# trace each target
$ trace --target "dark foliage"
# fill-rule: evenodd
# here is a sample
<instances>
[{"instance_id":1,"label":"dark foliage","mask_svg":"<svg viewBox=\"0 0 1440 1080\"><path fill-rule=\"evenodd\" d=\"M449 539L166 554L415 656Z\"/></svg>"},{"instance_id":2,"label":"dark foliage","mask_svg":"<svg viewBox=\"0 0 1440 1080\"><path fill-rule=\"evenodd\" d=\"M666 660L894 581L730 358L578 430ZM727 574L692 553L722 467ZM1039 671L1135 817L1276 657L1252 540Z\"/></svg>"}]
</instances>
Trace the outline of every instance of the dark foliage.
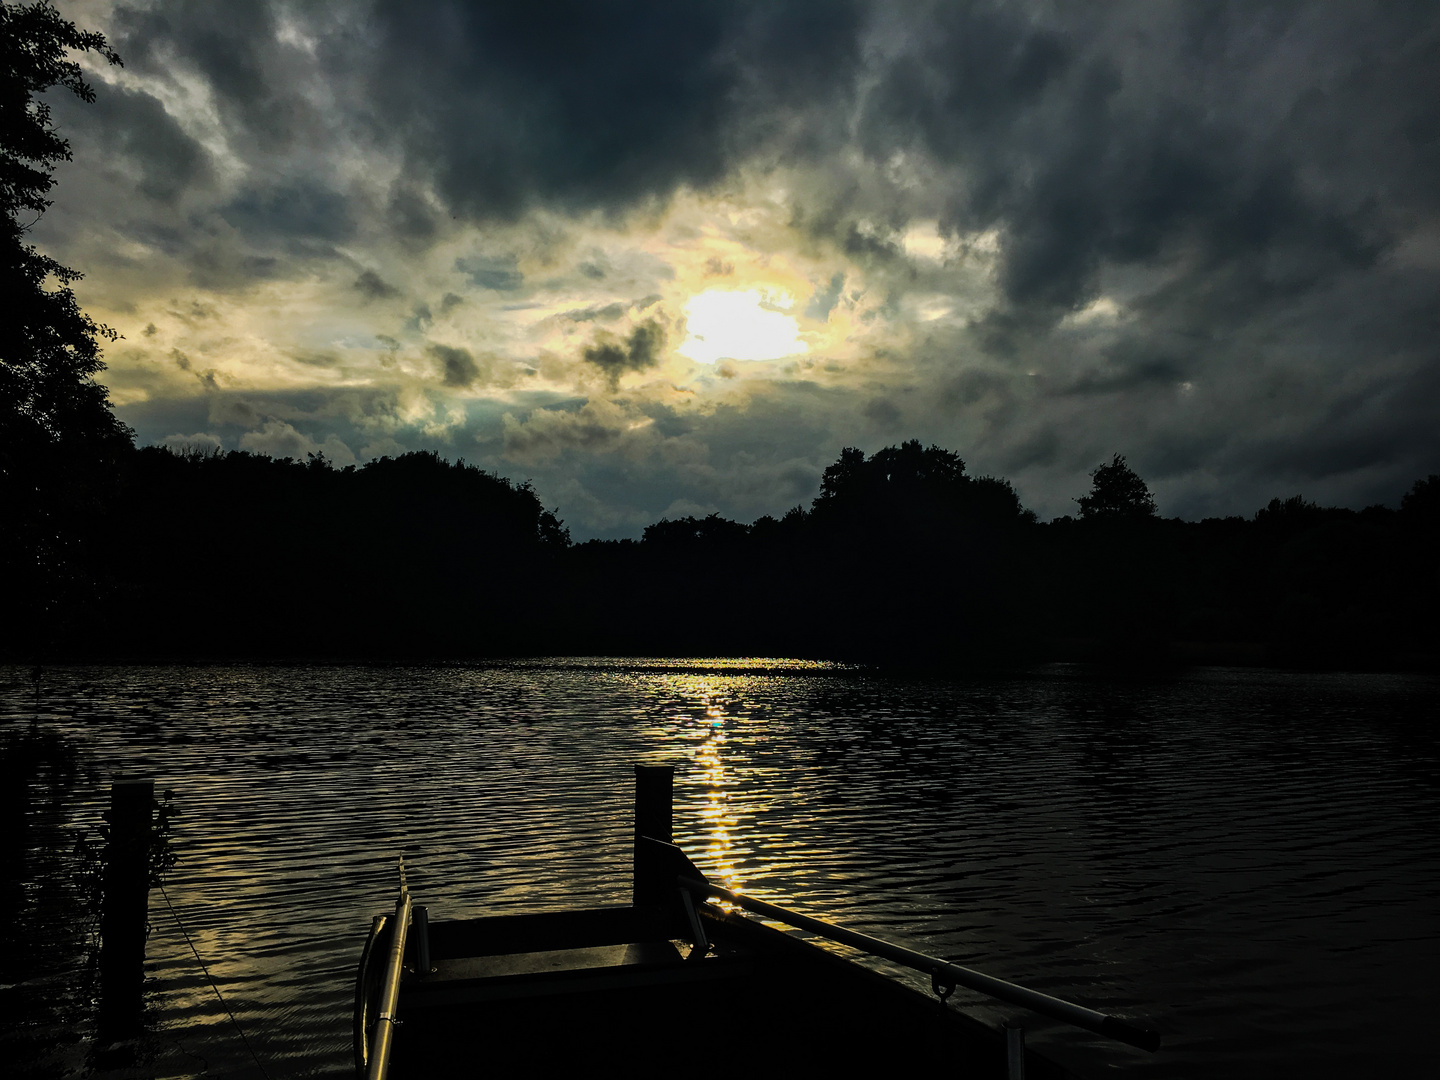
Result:
<instances>
[{"instance_id":1,"label":"dark foliage","mask_svg":"<svg viewBox=\"0 0 1440 1080\"><path fill-rule=\"evenodd\" d=\"M1108 464L1102 464L1091 473L1093 481L1091 493L1076 499L1080 507L1080 515L1083 520L1154 517L1157 512L1157 506L1146 484L1127 464L1123 455L1116 454Z\"/></svg>"},{"instance_id":2,"label":"dark foliage","mask_svg":"<svg viewBox=\"0 0 1440 1080\"><path fill-rule=\"evenodd\" d=\"M935 446L924 448L914 439L899 446L882 449L867 460L859 449L846 448L837 462L825 470L814 512L819 520L834 522L841 527L914 534L935 529L1004 528L1020 522L1033 522L1034 515L1024 510L1008 481L991 478L972 478L966 474L966 465L958 455Z\"/></svg>"},{"instance_id":3,"label":"dark foliage","mask_svg":"<svg viewBox=\"0 0 1440 1080\"><path fill-rule=\"evenodd\" d=\"M647 528L641 542L583 544L573 553L571 594L588 598L567 624L579 651L651 653L810 655L910 663L948 662L1013 649L1024 604L1006 593L1036 522L1006 481L967 476L965 463L952 452L911 441L867 456L849 448L825 471L820 494L809 511L797 506L780 519L765 516L749 526L714 516L660 522Z\"/></svg>"},{"instance_id":4,"label":"dark foliage","mask_svg":"<svg viewBox=\"0 0 1440 1080\"><path fill-rule=\"evenodd\" d=\"M123 495L109 523L110 608L86 647L101 652L138 640L149 655L226 657L401 656L532 651L550 621L555 560L570 542L561 522L542 507L532 490L460 462L451 464L430 453L414 453L335 470L320 456L303 463L240 452L178 455L156 447L137 451L126 470Z\"/></svg>"},{"instance_id":5,"label":"dark foliage","mask_svg":"<svg viewBox=\"0 0 1440 1080\"><path fill-rule=\"evenodd\" d=\"M0 571L29 642L42 644L91 607L95 586L86 561L96 514L112 486L116 464L131 448L131 433L111 413L105 389L93 377L102 369L98 339L116 336L81 312L71 287L81 274L42 254L25 241L25 232L48 206L55 163L71 158L68 143L53 131L49 107L38 95L57 86L91 102L95 97L69 53L94 50L114 64L120 61L99 34L81 32L47 5L0 5L0 251L0 294L6 298L7 317L0 321L0 507Z\"/></svg>"},{"instance_id":6,"label":"dark foliage","mask_svg":"<svg viewBox=\"0 0 1440 1080\"><path fill-rule=\"evenodd\" d=\"M1414 537L1433 543L1440 540L1440 475L1432 474L1425 479L1417 480L1410 491L1403 496L1401 503L1401 515L1406 527Z\"/></svg>"},{"instance_id":7,"label":"dark foliage","mask_svg":"<svg viewBox=\"0 0 1440 1080\"><path fill-rule=\"evenodd\" d=\"M1236 517L1192 522L1159 518L1148 487L1119 454L1096 471L1080 516L1038 525L1006 481L968 476L963 460L948 451L911 442L870 455L848 448L825 472L813 506L745 525L714 516L660 522L646 529L642 542L589 542L569 552L565 629L551 640L568 651L620 654L785 654L943 667L1018 658L1075 658L1129 665L1199 661L1372 666L1434 662L1440 578L1432 557L1440 524L1440 477L1418 482L1399 510L1323 508L1298 496L1274 500L1250 520Z\"/></svg>"},{"instance_id":8,"label":"dark foliage","mask_svg":"<svg viewBox=\"0 0 1440 1080\"><path fill-rule=\"evenodd\" d=\"M636 541L571 543L564 527L528 487L424 452L337 470L317 456L304 463L239 453L179 454L148 447L130 457L103 527L109 600L70 641L73 652L147 658L402 658L537 654L815 656L934 668L1064 656L1133 665L1190 660L1372 666L1420 663L1435 655L1440 579L1434 564L1439 479L1419 480L1397 510L1322 508L1298 496L1274 500L1252 517L1186 522L1143 512L1149 490L1133 472L1125 511L1039 524L1004 480L970 476L957 454L912 442L867 455L850 448L828 469L813 505L746 525L715 514L656 522Z\"/></svg>"},{"instance_id":9,"label":"dark foliage","mask_svg":"<svg viewBox=\"0 0 1440 1080\"><path fill-rule=\"evenodd\" d=\"M749 530L742 524L712 514L701 520L690 516L672 521L665 519L646 527L643 534L643 542L658 547L681 548L689 549L694 547L711 548L737 544L748 535Z\"/></svg>"}]
</instances>

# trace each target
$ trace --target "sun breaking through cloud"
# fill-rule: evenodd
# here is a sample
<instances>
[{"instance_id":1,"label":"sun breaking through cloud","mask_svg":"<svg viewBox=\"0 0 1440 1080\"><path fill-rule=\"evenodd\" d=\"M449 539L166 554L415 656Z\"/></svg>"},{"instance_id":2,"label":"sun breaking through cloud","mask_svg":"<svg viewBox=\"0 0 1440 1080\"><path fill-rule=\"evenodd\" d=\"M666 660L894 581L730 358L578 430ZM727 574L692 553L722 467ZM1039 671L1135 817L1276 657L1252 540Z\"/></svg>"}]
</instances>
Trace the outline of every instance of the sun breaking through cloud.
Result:
<instances>
[{"instance_id":1,"label":"sun breaking through cloud","mask_svg":"<svg viewBox=\"0 0 1440 1080\"><path fill-rule=\"evenodd\" d=\"M359 460L425 448L531 481L579 537L633 535L668 511L753 519L807 501L840 448L922 439L960 452L976 472L1006 475L1042 517L1071 511L1093 468L1119 451L1149 480L1164 513L1191 517L1250 512L1278 493L1355 506L1389 499L1440 466L1440 157L1432 149L1439 123L1440 11L1366 1L1273 8L1136 0L1082 10L1042 3L778 3L495 6L446 0L201 5L74 0L61 13L107 35L126 65L90 67L97 102L50 102L74 153L31 240L85 275L76 292L88 312L124 335L105 353L113 402L141 439Z\"/></svg>"},{"instance_id":2,"label":"sun breaking through cloud","mask_svg":"<svg viewBox=\"0 0 1440 1080\"><path fill-rule=\"evenodd\" d=\"M793 305L793 299L782 293L767 296L756 290L734 291L708 290L688 300L684 308L689 336L677 352L699 362L712 363L725 359L742 360L776 360L808 352L808 346L800 340L797 320L783 312Z\"/></svg>"}]
</instances>

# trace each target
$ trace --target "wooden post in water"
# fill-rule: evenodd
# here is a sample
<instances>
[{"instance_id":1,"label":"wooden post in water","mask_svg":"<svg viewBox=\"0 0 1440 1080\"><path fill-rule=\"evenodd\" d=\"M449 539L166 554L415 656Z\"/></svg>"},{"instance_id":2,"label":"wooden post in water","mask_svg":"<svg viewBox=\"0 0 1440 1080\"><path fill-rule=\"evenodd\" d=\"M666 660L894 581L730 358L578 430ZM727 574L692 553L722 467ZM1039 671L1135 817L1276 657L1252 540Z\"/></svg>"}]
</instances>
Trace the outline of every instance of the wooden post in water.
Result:
<instances>
[{"instance_id":1,"label":"wooden post in water","mask_svg":"<svg viewBox=\"0 0 1440 1080\"><path fill-rule=\"evenodd\" d=\"M667 844L672 843L672 816L673 766L636 766L635 833L633 902L635 906L661 907L668 904L676 890L675 880L666 881L666 867L644 852L638 842L643 835Z\"/></svg>"},{"instance_id":2,"label":"wooden post in water","mask_svg":"<svg viewBox=\"0 0 1440 1080\"><path fill-rule=\"evenodd\" d=\"M154 780L122 780L112 782L101 923L99 1036L103 1043L138 1036L143 1029L142 1014L145 946L148 914L149 868Z\"/></svg>"},{"instance_id":3,"label":"wooden post in water","mask_svg":"<svg viewBox=\"0 0 1440 1080\"><path fill-rule=\"evenodd\" d=\"M4 823L0 828L0 862L18 889L18 883L26 879L25 870L28 853L30 796L29 786L32 767L23 759L24 749L15 748L10 755L0 757L0 822Z\"/></svg>"}]
</instances>

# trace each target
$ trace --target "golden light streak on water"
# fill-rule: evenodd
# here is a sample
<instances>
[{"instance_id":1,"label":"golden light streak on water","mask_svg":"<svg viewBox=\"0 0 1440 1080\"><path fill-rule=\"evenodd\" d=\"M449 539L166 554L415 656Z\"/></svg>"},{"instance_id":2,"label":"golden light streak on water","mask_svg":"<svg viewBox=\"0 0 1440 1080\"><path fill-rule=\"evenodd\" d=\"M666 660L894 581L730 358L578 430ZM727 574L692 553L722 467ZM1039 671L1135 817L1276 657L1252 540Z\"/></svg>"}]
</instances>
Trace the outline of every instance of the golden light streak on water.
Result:
<instances>
[{"instance_id":1,"label":"golden light streak on water","mask_svg":"<svg viewBox=\"0 0 1440 1080\"><path fill-rule=\"evenodd\" d=\"M698 775L692 772L693 782L704 791L699 815L703 823L704 850L702 858L708 877L727 888L740 889L745 878L732 841L738 820L731 802L732 794L727 755L727 724L731 695L714 676L684 674L667 679L670 690L690 706L675 717L683 726L684 737L693 742L689 752L692 764Z\"/></svg>"}]
</instances>

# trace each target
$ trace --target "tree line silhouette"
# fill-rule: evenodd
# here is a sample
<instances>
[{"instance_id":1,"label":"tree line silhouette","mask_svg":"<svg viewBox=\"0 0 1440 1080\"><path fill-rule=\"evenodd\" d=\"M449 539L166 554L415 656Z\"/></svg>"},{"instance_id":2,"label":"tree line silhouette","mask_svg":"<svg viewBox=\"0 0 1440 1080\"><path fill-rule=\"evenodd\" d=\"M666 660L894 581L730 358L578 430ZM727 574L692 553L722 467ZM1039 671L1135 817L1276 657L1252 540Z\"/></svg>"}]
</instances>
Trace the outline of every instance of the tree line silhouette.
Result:
<instances>
[{"instance_id":1,"label":"tree line silhouette","mask_svg":"<svg viewBox=\"0 0 1440 1080\"><path fill-rule=\"evenodd\" d=\"M850 448L827 470L813 505L745 526L715 516L658 522L637 542L593 541L573 547L569 562L591 598L590 621L572 620L576 643L611 641L610 651L797 654L925 666L1067 657L1131 665L1192 661L1373 666L1432 664L1437 644L1434 620L1440 585L1433 558L1440 535L1440 476L1417 481L1397 510L1324 508L1298 497L1275 499L1254 515L1192 522L1160 518L1148 488L1120 455L1096 469L1075 515L1040 524L1003 479L969 476L958 455L912 441L869 456Z\"/></svg>"},{"instance_id":2,"label":"tree line silhouette","mask_svg":"<svg viewBox=\"0 0 1440 1080\"><path fill-rule=\"evenodd\" d=\"M847 448L825 472L813 503L747 525L715 515L656 521L636 540L573 542L529 486L423 452L338 469L316 455L303 462L238 452L180 453L149 446L121 455L107 496L64 547L73 555L64 575L34 582L25 617L7 623L5 648L13 658L105 657L139 659L400 659L551 654L656 655L798 655L929 667L1066 657L1129 664L1195 661L1377 666L1425 664L1437 652L1434 620L1440 585L1433 558L1440 535L1440 475L1417 481L1396 509L1321 507L1297 497L1273 500L1254 515L1192 522L1159 517L1145 482L1118 456L1097 469L1073 516L1041 524L1004 479L971 476L958 454L914 441L870 454ZM39 595L58 579L64 594Z\"/></svg>"}]
</instances>

